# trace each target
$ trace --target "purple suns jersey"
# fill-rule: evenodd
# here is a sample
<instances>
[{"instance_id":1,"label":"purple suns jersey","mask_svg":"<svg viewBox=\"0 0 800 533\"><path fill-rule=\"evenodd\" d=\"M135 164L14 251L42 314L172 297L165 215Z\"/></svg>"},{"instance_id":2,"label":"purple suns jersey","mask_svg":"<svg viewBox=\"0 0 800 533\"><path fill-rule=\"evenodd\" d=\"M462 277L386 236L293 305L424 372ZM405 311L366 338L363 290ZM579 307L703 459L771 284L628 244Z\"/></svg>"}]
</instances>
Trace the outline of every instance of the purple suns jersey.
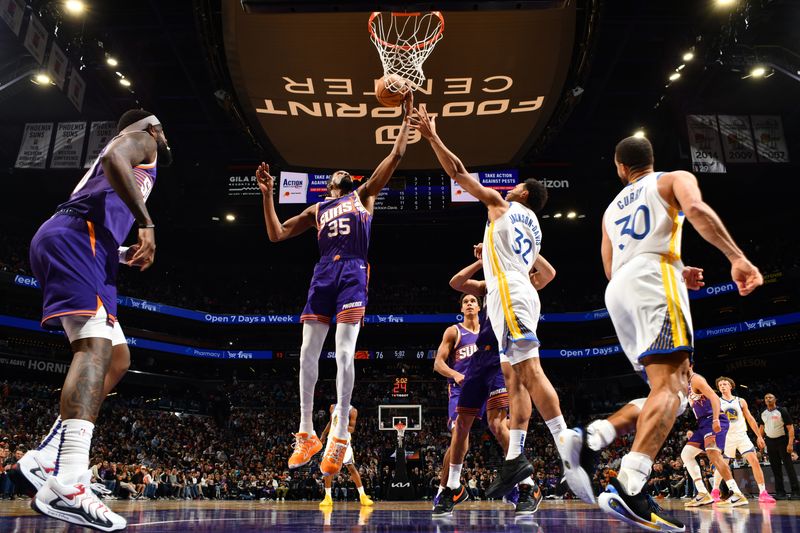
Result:
<instances>
[{"instance_id":1,"label":"purple suns jersey","mask_svg":"<svg viewBox=\"0 0 800 533\"><path fill-rule=\"evenodd\" d=\"M472 332L459 323L456 327L459 333L459 339L448 361L449 367L465 376L472 357L478 349L476 343L478 336L478 332ZM448 385L451 387L457 386L452 378L448 378Z\"/></svg>"},{"instance_id":2,"label":"purple suns jersey","mask_svg":"<svg viewBox=\"0 0 800 533\"><path fill-rule=\"evenodd\" d=\"M73 210L82 218L104 227L110 232L118 246L125 240L134 222L134 217L130 210L113 188L104 173L100 160L108 147L107 145L78 184L71 194L69 200L59 206L58 210ZM137 185L145 201L148 199L156 180L156 160L151 163L137 165L133 170Z\"/></svg>"},{"instance_id":3,"label":"purple suns jersey","mask_svg":"<svg viewBox=\"0 0 800 533\"><path fill-rule=\"evenodd\" d=\"M316 220L318 231L318 241L321 259L335 260L344 259L358 259L367 260L372 216L362 204L356 191L341 197L326 200L317 204Z\"/></svg>"},{"instance_id":4,"label":"purple suns jersey","mask_svg":"<svg viewBox=\"0 0 800 533\"><path fill-rule=\"evenodd\" d=\"M713 415L713 411L711 401L702 394L694 392L691 383L691 378L690 376L688 393L690 404L695 415L698 420L706 419L711 419ZM725 413L721 411L720 414L720 420L724 419L727 421Z\"/></svg>"}]
</instances>

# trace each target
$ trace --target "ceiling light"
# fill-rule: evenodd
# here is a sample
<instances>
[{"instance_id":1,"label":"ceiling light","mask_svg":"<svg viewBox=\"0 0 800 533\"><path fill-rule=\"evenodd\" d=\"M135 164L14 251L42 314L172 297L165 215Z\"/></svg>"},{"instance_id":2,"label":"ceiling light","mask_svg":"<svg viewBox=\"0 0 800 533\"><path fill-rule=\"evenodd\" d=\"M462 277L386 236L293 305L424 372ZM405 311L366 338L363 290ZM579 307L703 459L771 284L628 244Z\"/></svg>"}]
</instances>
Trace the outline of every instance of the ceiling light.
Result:
<instances>
[{"instance_id":1,"label":"ceiling light","mask_svg":"<svg viewBox=\"0 0 800 533\"><path fill-rule=\"evenodd\" d=\"M83 2L79 0L67 0L64 4L67 11L73 14L79 14L83 12L85 8L85 6Z\"/></svg>"},{"instance_id":2,"label":"ceiling light","mask_svg":"<svg viewBox=\"0 0 800 533\"><path fill-rule=\"evenodd\" d=\"M674 72L669 76L669 80L672 81L674 81L680 78L681 76L682 75L678 72Z\"/></svg>"},{"instance_id":3,"label":"ceiling light","mask_svg":"<svg viewBox=\"0 0 800 533\"><path fill-rule=\"evenodd\" d=\"M553 215L554 218L561 218L562 216L563 215L559 212Z\"/></svg>"},{"instance_id":4,"label":"ceiling light","mask_svg":"<svg viewBox=\"0 0 800 533\"><path fill-rule=\"evenodd\" d=\"M682 57L683 61L686 62L693 60L694 56L695 55L691 52L686 52Z\"/></svg>"},{"instance_id":5,"label":"ceiling light","mask_svg":"<svg viewBox=\"0 0 800 533\"><path fill-rule=\"evenodd\" d=\"M573 211L571 211L567 213L567 217L568 219L572 219L576 218L577 214Z\"/></svg>"},{"instance_id":6,"label":"ceiling light","mask_svg":"<svg viewBox=\"0 0 800 533\"><path fill-rule=\"evenodd\" d=\"M51 83L51 79L47 74L43 73L40 73L35 76L34 80L37 84L44 85L49 84Z\"/></svg>"},{"instance_id":7,"label":"ceiling light","mask_svg":"<svg viewBox=\"0 0 800 533\"><path fill-rule=\"evenodd\" d=\"M644 130L640 129L639 129L632 135L636 138L643 138L645 137L645 133Z\"/></svg>"},{"instance_id":8,"label":"ceiling light","mask_svg":"<svg viewBox=\"0 0 800 533\"><path fill-rule=\"evenodd\" d=\"M225 217L226 221L233 222L237 219L236 218L234 214L229 214L231 213L225 215Z\"/></svg>"},{"instance_id":9,"label":"ceiling light","mask_svg":"<svg viewBox=\"0 0 800 533\"><path fill-rule=\"evenodd\" d=\"M132 84L131 83L129 80L122 78L124 79L120 79L120 84L126 87L128 87Z\"/></svg>"},{"instance_id":10,"label":"ceiling light","mask_svg":"<svg viewBox=\"0 0 800 533\"><path fill-rule=\"evenodd\" d=\"M118 64L118 60L110 56L109 55L106 59L106 61L109 66L116 67Z\"/></svg>"},{"instance_id":11,"label":"ceiling light","mask_svg":"<svg viewBox=\"0 0 800 533\"><path fill-rule=\"evenodd\" d=\"M683 64L679 65L676 69L677 72L678 70L678 72L684 69L685 68L685 64Z\"/></svg>"},{"instance_id":12,"label":"ceiling light","mask_svg":"<svg viewBox=\"0 0 800 533\"><path fill-rule=\"evenodd\" d=\"M753 68L750 72L750 76L755 78L759 78L763 77L766 73L766 69L762 66L758 66Z\"/></svg>"},{"instance_id":13,"label":"ceiling light","mask_svg":"<svg viewBox=\"0 0 800 533\"><path fill-rule=\"evenodd\" d=\"M729 6L735 3L735 0L716 0L717 5L722 6Z\"/></svg>"}]
</instances>

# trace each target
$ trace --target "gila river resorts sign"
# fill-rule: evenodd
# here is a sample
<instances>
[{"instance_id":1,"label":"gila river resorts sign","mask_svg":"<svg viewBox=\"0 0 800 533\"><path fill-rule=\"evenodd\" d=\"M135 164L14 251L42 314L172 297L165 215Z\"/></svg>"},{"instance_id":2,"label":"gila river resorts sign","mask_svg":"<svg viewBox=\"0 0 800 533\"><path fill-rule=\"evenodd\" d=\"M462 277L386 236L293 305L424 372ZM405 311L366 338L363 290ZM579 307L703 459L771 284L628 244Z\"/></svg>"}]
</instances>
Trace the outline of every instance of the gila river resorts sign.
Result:
<instances>
[{"instance_id":1,"label":"gila river resorts sign","mask_svg":"<svg viewBox=\"0 0 800 533\"><path fill-rule=\"evenodd\" d=\"M223 0L223 21L227 62L238 98L250 123L265 141L272 145L288 165L296 168L366 170L374 168L388 153L399 130L401 108L380 108L374 96L374 80L382 76L382 67L367 30L368 13L245 13L239 0ZM469 167L509 165L520 159L542 131L559 100L572 57L576 18L574 2L565 7L500 11L445 12L445 34L423 66L427 79L415 93L415 105L424 104L428 111L437 114L438 130L449 146ZM410 146L399 168L416 170L440 167L429 146ZM417 133L410 138L412 145L420 142Z\"/></svg>"}]
</instances>

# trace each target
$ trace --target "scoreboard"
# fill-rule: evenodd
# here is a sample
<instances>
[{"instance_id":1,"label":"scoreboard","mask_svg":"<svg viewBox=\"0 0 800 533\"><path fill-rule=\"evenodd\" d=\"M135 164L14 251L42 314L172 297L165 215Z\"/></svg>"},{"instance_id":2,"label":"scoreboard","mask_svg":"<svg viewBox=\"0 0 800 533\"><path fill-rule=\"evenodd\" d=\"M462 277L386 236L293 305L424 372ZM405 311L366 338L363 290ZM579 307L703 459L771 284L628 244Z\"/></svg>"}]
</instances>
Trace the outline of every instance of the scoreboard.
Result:
<instances>
[{"instance_id":1,"label":"scoreboard","mask_svg":"<svg viewBox=\"0 0 800 533\"><path fill-rule=\"evenodd\" d=\"M394 176L379 194L376 200L376 211L443 211L452 203L478 202L475 198L467 193L446 175L420 175L418 176ZM280 172L278 189L279 204L313 204L324 200L328 193L327 186L330 175L294 172ZM501 171L483 172L472 174L486 186L504 192L512 188L518 181L518 170L513 169ZM353 176L356 186L366 178L365 176Z\"/></svg>"}]
</instances>

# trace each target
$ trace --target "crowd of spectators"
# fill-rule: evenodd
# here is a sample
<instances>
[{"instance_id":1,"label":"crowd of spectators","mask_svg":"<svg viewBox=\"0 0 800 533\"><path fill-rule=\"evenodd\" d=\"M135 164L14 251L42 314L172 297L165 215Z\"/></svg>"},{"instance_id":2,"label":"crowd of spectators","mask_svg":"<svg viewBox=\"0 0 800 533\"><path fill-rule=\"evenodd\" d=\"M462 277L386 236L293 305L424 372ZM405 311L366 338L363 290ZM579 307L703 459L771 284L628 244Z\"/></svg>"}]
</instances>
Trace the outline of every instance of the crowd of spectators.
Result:
<instances>
[{"instance_id":1,"label":"crowd of spectators","mask_svg":"<svg viewBox=\"0 0 800 533\"><path fill-rule=\"evenodd\" d=\"M122 392L108 398L102 409L93 441L91 465L94 477L113 498L311 500L323 497L323 484L315 462L291 472L285 467L293 445L291 430L296 422L297 395L294 383L283 381L231 383L219 390L233 405L224 419L206 414L188 414L157 409L156 398ZM56 416L59 389L49 384L0 382L0 462L7 471L26 450L36 446ZM408 475L419 499L431 499L437 489L442 456L449 442L444 420L445 390L438 381L418 383L416 400L425 406L421 432L406 432L406 450L415 454L408 459ZM375 499L384 499L394 471L395 432L374 431L378 426L375 409L361 408L354 440L355 458L366 492ZM692 414L681 417L657 458L646 490L657 497L692 497L694 489L679 458L687 433L695 424ZM547 498L571 498L561 479L561 465L551 436L542 421L533 417L525 447L535 469L535 476ZM481 428L476 428L461 476L473 498L482 500L502 461L502 452L492 436ZM794 413L800 412L800 379L787 376L773 382L763 382L749 405L754 414L764 409L760 397L765 390L777 391L782 405ZM597 491L603 490L610 477L616 475L622 455L629 449L632 438L621 437L601 454L594 480ZM385 399L388 383L377 381L358 385L354 401L355 405L372 405ZM325 381L319 386L315 424L320 430L328 421L323 398L333 397L333 383ZM357 496L353 482L343 473L333 479L333 494L338 499L353 499ZM0 491L5 498L19 493L5 473L0 474ZM712 477L708 461L699 458L705 476Z\"/></svg>"}]
</instances>

